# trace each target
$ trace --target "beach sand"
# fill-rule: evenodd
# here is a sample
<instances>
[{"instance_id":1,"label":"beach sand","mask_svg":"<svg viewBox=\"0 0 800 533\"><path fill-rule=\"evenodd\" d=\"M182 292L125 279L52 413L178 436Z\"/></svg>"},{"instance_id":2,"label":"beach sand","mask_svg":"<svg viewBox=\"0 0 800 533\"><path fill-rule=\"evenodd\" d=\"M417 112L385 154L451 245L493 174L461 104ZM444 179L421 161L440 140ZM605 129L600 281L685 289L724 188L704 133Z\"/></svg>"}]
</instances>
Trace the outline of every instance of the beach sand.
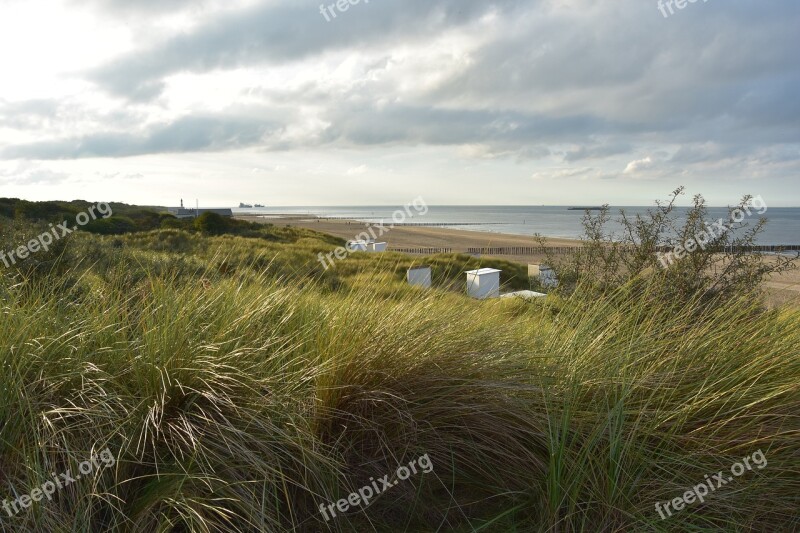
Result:
<instances>
[{"instance_id":1,"label":"beach sand","mask_svg":"<svg viewBox=\"0 0 800 533\"><path fill-rule=\"evenodd\" d=\"M419 227L399 226L387 231L380 240L388 242L390 250L400 248L451 248L453 252L464 253L471 247L535 247L539 245L534 237L425 226ZM252 216L237 216L236 218L254 222L296 226L315 230L349 240L353 239L367 227L366 223L358 221L348 220L317 219L309 216L291 216L263 218ZM800 306L800 269L774 276L764 283L769 296L770 305L794 304ZM544 260L543 255L500 255L499 258L524 264L537 264ZM580 241L567 239L547 238L548 246L580 246Z\"/></svg>"},{"instance_id":2,"label":"beach sand","mask_svg":"<svg viewBox=\"0 0 800 533\"><path fill-rule=\"evenodd\" d=\"M471 247L535 247L539 245L533 237L493 233L425 226L421 227L399 226L387 231L379 240L387 242L390 250L400 248L451 248L453 252L464 253ZM352 241L360 233L366 230L367 224L359 221L345 220L315 219L311 217L296 217L262 218L250 216L237 216L238 219L278 225L288 225L308 228ZM502 258L523 263L544 259L541 255L504 256ZM579 241L567 239L548 239L548 246L574 246L581 245Z\"/></svg>"}]
</instances>

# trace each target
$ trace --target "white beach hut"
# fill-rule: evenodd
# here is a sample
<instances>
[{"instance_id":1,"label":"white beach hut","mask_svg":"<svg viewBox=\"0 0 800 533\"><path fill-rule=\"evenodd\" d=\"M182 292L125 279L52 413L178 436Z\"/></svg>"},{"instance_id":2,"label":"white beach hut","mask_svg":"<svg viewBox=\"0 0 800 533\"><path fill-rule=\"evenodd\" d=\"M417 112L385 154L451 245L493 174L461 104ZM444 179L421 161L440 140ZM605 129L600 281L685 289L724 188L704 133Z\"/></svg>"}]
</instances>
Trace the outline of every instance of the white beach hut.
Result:
<instances>
[{"instance_id":1,"label":"white beach hut","mask_svg":"<svg viewBox=\"0 0 800 533\"><path fill-rule=\"evenodd\" d=\"M432 272L430 266L420 266L408 269L407 274L407 280L410 285L415 286L419 286L425 288L430 288L432 284Z\"/></svg>"},{"instance_id":2,"label":"white beach hut","mask_svg":"<svg viewBox=\"0 0 800 533\"><path fill-rule=\"evenodd\" d=\"M348 250L352 252L363 251L367 251L369 244L367 241L348 241L346 246Z\"/></svg>"},{"instance_id":3,"label":"white beach hut","mask_svg":"<svg viewBox=\"0 0 800 533\"><path fill-rule=\"evenodd\" d=\"M387 243L385 242L373 242L369 244L369 251L372 252L385 252L387 248Z\"/></svg>"},{"instance_id":4,"label":"white beach hut","mask_svg":"<svg viewBox=\"0 0 800 533\"><path fill-rule=\"evenodd\" d=\"M528 273L529 277L538 279L542 288L557 288L559 283L556 275L552 268L547 265L541 264L543 265L529 265Z\"/></svg>"},{"instance_id":5,"label":"white beach hut","mask_svg":"<svg viewBox=\"0 0 800 533\"><path fill-rule=\"evenodd\" d=\"M467 271L467 292L470 297L481 299L495 298L499 297L500 281L500 270L489 268L482 268L477 270Z\"/></svg>"},{"instance_id":6,"label":"white beach hut","mask_svg":"<svg viewBox=\"0 0 800 533\"><path fill-rule=\"evenodd\" d=\"M555 272L552 268L546 265L540 265L540 273L539 278L541 286L549 289L558 287L559 283Z\"/></svg>"}]
</instances>

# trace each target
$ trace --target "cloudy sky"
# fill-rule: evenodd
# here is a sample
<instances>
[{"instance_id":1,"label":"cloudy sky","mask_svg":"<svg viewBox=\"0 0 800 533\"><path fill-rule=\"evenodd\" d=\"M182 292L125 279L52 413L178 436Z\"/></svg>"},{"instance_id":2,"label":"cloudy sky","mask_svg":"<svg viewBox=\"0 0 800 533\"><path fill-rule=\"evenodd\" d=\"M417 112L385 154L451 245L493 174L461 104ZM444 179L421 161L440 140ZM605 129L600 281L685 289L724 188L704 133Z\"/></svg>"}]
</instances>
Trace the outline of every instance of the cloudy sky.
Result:
<instances>
[{"instance_id":1,"label":"cloudy sky","mask_svg":"<svg viewBox=\"0 0 800 533\"><path fill-rule=\"evenodd\" d=\"M45 199L115 200L141 204L174 205L181 198L199 198L202 205L230 205L245 201L276 205L400 205L422 194L429 204L648 204L682 184L719 206L733 203L744 193L760 194L773 206L800 206L800 2L793 0L710 0L659 10L658 0L375 0L322 11L317 0L0 0L0 196Z\"/></svg>"}]
</instances>

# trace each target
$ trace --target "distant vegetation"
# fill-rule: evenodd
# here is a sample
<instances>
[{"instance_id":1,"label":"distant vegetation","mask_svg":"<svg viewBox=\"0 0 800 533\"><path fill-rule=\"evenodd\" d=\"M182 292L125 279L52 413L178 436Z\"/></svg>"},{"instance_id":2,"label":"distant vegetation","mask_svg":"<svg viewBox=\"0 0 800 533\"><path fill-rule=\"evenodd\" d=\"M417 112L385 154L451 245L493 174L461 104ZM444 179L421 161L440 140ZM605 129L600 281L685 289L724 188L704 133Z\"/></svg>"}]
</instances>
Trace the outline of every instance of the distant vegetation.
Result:
<instances>
[{"instance_id":1,"label":"distant vegetation","mask_svg":"<svg viewBox=\"0 0 800 533\"><path fill-rule=\"evenodd\" d=\"M502 268L509 287L528 288L522 266L455 254L426 257L356 253L327 271L316 259L343 241L299 228L246 224L210 216L183 222L145 209L113 204L114 214L130 220L136 230L118 236L75 232L56 251L40 252L13 268L0 268L0 500L17 498L108 447L117 464L10 518L0 509L3 531L342 531L560 531L792 531L800 528L800 424L800 312L765 309L756 292L745 291L710 305L700 296L671 299L671 279L658 269L612 287L578 283L566 294L528 303L516 300L472 301L463 294L465 270L483 265ZM0 249L10 249L48 222L87 207L74 203L22 204L4 201ZM318 506L336 501L427 453L434 472L401 481L367 507L325 521ZM662 522L654 504L670 500L760 449L769 462ZM434 266L434 289L423 290L404 283L405 268L422 263Z\"/></svg>"},{"instance_id":2,"label":"distant vegetation","mask_svg":"<svg viewBox=\"0 0 800 533\"><path fill-rule=\"evenodd\" d=\"M0 198L0 223L4 218L23 223L60 223L67 220L69 227L75 226L75 218L78 214L87 210L94 203L80 200L75 201L31 202L19 199L5 198ZM175 219L167 213L160 213L154 209L143 208L120 203L110 203L114 215L107 219L98 219L80 229L97 234L120 234L138 231L146 231L159 228L165 219Z\"/></svg>"},{"instance_id":3,"label":"distant vegetation","mask_svg":"<svg viewBox=\"0 0 800 533\"><path fill-rule=\"evenodd\" d=\"M181 229L191 232L199 231L209 234L217 235L226 234L256 237L260 234L268 238L271 232L262 230L266 227L260 224L226 218L214 213L205 213L196 219L191 218L179 219L165 210L157 208L148 208L113 202L109 204L114 215L108 218L99 218L80 228L80 230L101 235L118 235L162 229ZM67 221L70 227L76 226L75 219L78 214L87 210L94 203L80 200L75 201L33 202L9 198L0 198L0 224L15 221L19 224L55 224Z\"/></svg>"}]
</instances>

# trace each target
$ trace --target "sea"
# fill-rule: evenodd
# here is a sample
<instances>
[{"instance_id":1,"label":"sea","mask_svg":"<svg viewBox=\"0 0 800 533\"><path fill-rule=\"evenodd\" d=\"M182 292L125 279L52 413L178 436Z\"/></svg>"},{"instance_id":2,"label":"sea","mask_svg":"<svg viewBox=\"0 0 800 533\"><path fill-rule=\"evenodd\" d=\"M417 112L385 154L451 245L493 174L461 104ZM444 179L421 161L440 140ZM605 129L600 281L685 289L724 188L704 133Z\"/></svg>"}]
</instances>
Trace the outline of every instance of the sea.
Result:
<instances>
[{"instance_id":1,"label":"sea","mask_svg":"<svg viewBox=\"0 0 800 533\"><path fill-rule=\"evenodd\" d=\"M582 220L586 211L570 209L583 206L428 206L428 211L423 215L410 205L411 217L406 216L405 224L424 224L456 229L528 236L541 235L547 237L577 239L582 236ZM233 208L235 215L260 215L268 218L283 215L352 219L367 222L377 222L383 219L388 226L396 212L406 213L402 207L392 206L303 206L294 207ZM758 245L800 245L800 208L787 208L769 208L760 216L755 208L745 222L751 224L763 216L769 221L757 240ZM611 220L607 227L613 236L621 235L622 227L617 221L621 208L630 218L639 214L644 215L651 207L630 207L618 208L610 207ZM707 223L711 225L721 219L729 221L728 208L709 207ZM677 208L678 218L684 218L688 208Z\"/></svg>"}]
</instances>

